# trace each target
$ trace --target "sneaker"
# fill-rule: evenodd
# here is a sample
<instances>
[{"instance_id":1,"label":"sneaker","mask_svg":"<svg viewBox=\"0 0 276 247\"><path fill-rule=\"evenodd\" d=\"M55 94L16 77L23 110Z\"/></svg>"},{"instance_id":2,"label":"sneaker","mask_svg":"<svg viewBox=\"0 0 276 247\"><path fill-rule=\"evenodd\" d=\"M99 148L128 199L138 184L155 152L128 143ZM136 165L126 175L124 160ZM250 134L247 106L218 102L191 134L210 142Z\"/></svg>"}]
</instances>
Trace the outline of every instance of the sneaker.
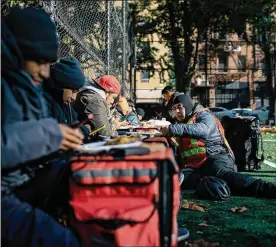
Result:
<instances>
[{"instance_id":1,"label":"sneaker","mask_svg":"<svg viewBox=\"0 0 276 247\"><path fill-rule=\"evenodd\" d=\"M178 228L178 234L177 241L180 242L185 240L189 238L189 231L185 228Z\"/></svg>"},{"instance_id":2,"label":"sneaker","mask_svg":"<svg viewBox=\"0 0 276 247\"><path fill-rule=\"evenodd\" d=\"M179 182L180 186L181 186L184 180L184 174L181 172L179 172Z\"/></svg>"}]
</instances>

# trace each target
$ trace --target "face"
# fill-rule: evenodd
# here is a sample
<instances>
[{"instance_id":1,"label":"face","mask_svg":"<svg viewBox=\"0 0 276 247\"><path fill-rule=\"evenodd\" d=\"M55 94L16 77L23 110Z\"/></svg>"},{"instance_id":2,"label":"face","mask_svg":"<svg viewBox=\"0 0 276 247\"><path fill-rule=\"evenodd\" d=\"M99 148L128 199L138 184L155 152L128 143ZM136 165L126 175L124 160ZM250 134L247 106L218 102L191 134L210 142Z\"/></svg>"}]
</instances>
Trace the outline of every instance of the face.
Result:
<instances>
[{"instance_id":1,"label":"face","mask_svg":"<svg viewBox=\"0 0 276 247\"><path fill-rule=\"evenodd\" d=\"M168 102L170 98L170 94L168 93L164 93L163 96L165 102Z\"/></svg>"},{"instance_id":2,"label":"face","mask_svg":"<svg viewBox=\"0 0 276 247\"><path fill-rule=\"evenodd\" d=\"M142 120L142 116L138 115L138 120L141 121Z\"/></svg>"},{"instance_id":3,"label":"face","mask_svg":"<svg viewBox=\"0 0 276 247\"><path fill-rule=\"evenodd\" d=\"M71 89L63 89L63 100L65 104L71 103L74 98L76 91L75 91Z\"/></svg>"},{"instance_id":4,"label":"face","mask_svg":"<svg viewBox=\"0 0 276 247\"><path fill-rule=\"evenodd\" d=\"M115 98L119 95L114 93L108 92L106 92L106 101L108 105L112 105L115 99Z\"/></svg>"},{"instance_id":5,"label":"face","mask_svg":"<svg viewBox=\"0 0 276 247\"><path fill-rule=\"evenodd\" d=\"M175 116L178 121L180 122L184 121L185 117L185 110L184 106L180 103L176 104L173 107L173 111L175 112Z\"/></svg>"},{"instance_id":6,"label":"face","mask_svg":"<svg viewBox=\"0 0 276 247\"><path fill-rule=\"evenodd\" d=\"M44 62L40 63L33 61L25 61L24 64L24 70L28 72L32 77L36 85L38 85L44 80L49 78L50 74L50 66L51 64L47 62L48 63Z\"/></svg>"}]
</instances>

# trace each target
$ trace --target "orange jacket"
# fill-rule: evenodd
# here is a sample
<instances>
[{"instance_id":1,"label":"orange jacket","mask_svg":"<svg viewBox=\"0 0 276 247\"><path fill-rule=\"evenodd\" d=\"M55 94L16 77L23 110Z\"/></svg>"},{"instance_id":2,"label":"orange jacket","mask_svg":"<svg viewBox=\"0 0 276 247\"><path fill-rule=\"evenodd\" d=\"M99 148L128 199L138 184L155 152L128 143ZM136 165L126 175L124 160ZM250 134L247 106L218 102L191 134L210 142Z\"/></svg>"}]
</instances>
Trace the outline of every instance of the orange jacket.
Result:
<instances>
[{"instance_id":1,"label":"orange jacket","mask_svg":"<svg viewBox=\"0 0 276 247\"><path fill-rule=\"evenodd\" d=\"M187 136L188 137L184 137L176 138L178 142L179 145L178 150L181 156L181 161L180 168L186 167L197 168L198 168L206 161L207 157L207 148L203 140L191 138ZM224 134L224 130L219 120L215 117L216 123L222 138L222 141L232 155L232 151L226 139ZM195 124L198 113L202 111L208 111L209 113L209 109L204 108L197 112L190 118L186 124Z\"/></svg>"}]
</instances>

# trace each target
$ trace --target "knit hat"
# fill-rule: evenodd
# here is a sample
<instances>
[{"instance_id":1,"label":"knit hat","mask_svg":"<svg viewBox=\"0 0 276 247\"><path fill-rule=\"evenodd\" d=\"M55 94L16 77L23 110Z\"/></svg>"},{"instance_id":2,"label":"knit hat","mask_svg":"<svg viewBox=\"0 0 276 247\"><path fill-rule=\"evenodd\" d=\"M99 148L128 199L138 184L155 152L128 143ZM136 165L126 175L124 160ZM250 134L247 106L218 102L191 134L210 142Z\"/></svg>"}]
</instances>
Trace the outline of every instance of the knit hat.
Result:
<instances>
[{"instance_id":1,"label":"knit hat","mask_svg":"<svg viewBox=\"0 0 276 247\"><path fill-rule=\"evenodd\" d=\"M57 59L58 44L56 26L52 21L50 17L45 11L41 9L37 9L29 7L21 9L17 7L11 9L10 13L5 17L7 25L13 34L22 53L24 60L55 62Z\"/></svg>"},{"instance_id":2,"label":"knit hat","mask_svg":"<svg viewBox=\"0 0 276 247\"><path fill-rule=\"evenodd\" d=\"M121 96L117 104L119 107L120 105L120 108L124 111L129 111L129 106L127 101L125 97Z\"/></svg>"},{"instance_id":3,"label":"knit hat","mask_svg":"<svg viewBox=\"0 0 276 247\"><path fill-rule=\"evenodd\" d=\"M141 116L143 118L145 115L145 111L141 108L137 108L136 111L137 115Z\"/></svg>"},{"instance_id":4,"label":"knit hat","mask_svg":"<svg viewBox=\"0 0 276 247\"><path fill-rule=\"evenodd\" d=\"M105 75L101 77L100 77L98 81L96 81L92 79L94 81L102 88L107 91L114 93L119 94L121 90L121 86L118 80L112 75Z\"/></svg>"},{"instance_id":5,"label":"knit hat","mask_svg":"<svg viewBox=\"0 0 276 247\"><path fill-rule=\"evenodd\" d=\"M83 87L85 83L85 76L81 67L80 62L76 59L72 57L65 57L60 59L60 61L55 63L51 68L51 78L55 88L64 89L77 89L77 90Z\"/></svg>"},{"instance_id":6,"label":"knit hat","mask_svg":"<svg viewBox=\"0 0 276 247\"><path fill-rule=\"evenodd\" d=\"M189 95L183 94L181 94L177 96L174 99L173 104L177 104L181 103L184 106L185 110L185 119L192 111L194 106L192 100Z\"/></svg>"}]
</instances>

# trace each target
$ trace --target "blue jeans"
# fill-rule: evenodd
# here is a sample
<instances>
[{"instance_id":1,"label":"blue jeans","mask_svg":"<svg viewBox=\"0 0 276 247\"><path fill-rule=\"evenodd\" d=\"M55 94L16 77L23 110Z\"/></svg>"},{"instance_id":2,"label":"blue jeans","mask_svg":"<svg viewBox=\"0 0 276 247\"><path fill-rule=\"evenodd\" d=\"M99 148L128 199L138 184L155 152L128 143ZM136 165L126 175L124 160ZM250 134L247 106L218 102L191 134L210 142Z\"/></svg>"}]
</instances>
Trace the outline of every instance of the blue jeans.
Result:
<instances>
[{"instance_id":1,"label":"blue jeans","mask_svg":"<svg viewBox=\"0 0 276 247\"><path fill-rule=\"evenodd\" d=\"M70 230L62 226L53 218L48 214L53 214L59 205L68 202L68 175L70 172L70 166L64 162L59 162L51 165L45 169L39 171L35 178L29 183L15 190L14 193L7 195L2 195L1 208L2 235L1 235L3 246L10 246L14 247L18 246L39 247L51 247L55 246L66 247L73 247L84 246Z\"/></svg>"},{"instance_id":2,"label":"blue jeans","mask_svg":"<svg viewBox=\"0 0 276 247\"><path fill-rule=\"evenodd\" d=\"M189 168L185 168L180 171L183 172L185 177L181 188L191 189L195 189L201 177L206 176L212 176L217 177L225 181L228 185L231 191L232 195L255 196L261 196L266 192L264 186L265 182L261 179L257 179L249 175L242 174L237 172L237 168L230 155L226 154L219 154L208 158L206 162L198 169Z\"/></svg>"}]
</instances>

